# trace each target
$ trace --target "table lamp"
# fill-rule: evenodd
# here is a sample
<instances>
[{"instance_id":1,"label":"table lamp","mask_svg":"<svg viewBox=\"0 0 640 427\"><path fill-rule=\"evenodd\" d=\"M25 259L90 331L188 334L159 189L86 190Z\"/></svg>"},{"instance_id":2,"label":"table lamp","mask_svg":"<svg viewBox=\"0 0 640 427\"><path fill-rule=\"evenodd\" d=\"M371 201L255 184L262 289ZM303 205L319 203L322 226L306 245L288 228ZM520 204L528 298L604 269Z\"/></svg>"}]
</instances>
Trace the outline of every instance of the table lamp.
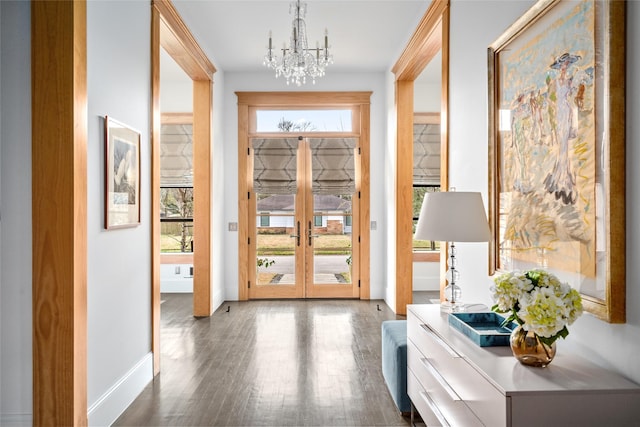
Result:
<instances>
[{"instance_id":1,"label":"table lamp","mask_svg":"<svg viewBox=\"0 0 640 427\"><path fill-rule=\"evenodd\" d=\"M448 284L445 288L445 297L446 301L441 304L443 309L453 311L464 311L464 306L461 301L461 289L457 283L459 279L459 273L456 269L456 255L455 242L487 242L490 238L490 232L480 192L464 192L450 191L446 192L427 193L424 198L415 233L414 238L418 240L429 240L450 242L449 253L450 257L447 274Z\"/></svg>"}]
</instances>

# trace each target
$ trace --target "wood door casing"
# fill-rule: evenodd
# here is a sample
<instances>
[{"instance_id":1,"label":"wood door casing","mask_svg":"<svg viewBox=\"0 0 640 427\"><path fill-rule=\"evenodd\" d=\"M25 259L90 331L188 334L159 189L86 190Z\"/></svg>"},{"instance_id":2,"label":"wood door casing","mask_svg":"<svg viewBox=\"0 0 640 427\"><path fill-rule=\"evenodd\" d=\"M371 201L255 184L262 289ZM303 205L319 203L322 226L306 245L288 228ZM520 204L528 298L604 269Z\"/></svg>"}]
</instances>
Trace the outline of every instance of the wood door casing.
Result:
<instances>
[{"instance_id":1,"label":"wood door casing","mask_svg":"<svg viewBox=\"0 0 640 427\"><path fill-rule=\"evenodd\" d=\"M152 259L151 308L152 337L151 350L154 357L154 376L160 372L160 205L160 137L161 127L160 88L160 49L163 48L187 74L194 81L193 89L194 153L198 153L194 158L194 188L200 188L205 197L194 205L194 222L200 224L194 231L194 240L199 241L203 250L194 253L194 301L194 316L210 316L213 310L211 294L210 268L211 264L211 210L210 206L211 188L211 163L212 105L213 75L216 70L196 41L170 0L152 0L151 27L151 81L152 103L151 128L151 186L152 190L151 207L151 233Z\"/></svg>"},{"instance_id":2,"label":"wood door casing","mask_svg":"<svg viewBox=\"0 0 640 427\"><path fill-rule=\"evenodd\" d=\"M449 0L433 0L417 28L392 70L396 78L397 133L396 148L396 296L395 313L401 315L406 315L406 305L412 303L413 262L412 251L412 217L403 213L412 211L412 175L405 172L413 167L413 83L438 51L442 51L441 124L441 188L448 188L448 91L449 61ZM447 245L443 243L441 247L440 266L440 292L442 296L445 284L446 256Z\"/></svg>"},{"instance_id":3,"label":"wood door casing","mask_svg":"<svg viewBox=\"0 0 640 427\"><path fill-rule=\"evenodd\" d=\"M238 234L239 253L238 290L239 300L247 300L249 296L249 288L250 260L255 260L255 250L249 243L251 227L255 227L255 217L251 220L251 212L255 212L251 207L250 188L250 162L243 160L249 157L250 138L255 136L255 108L306 108L310 109L329 108L350 108L353 112L353 130L346 135L360 138L360 161L358 174L363 178L358 193L360 197L359 224L358 229L353 231L359 235L358 259L354 259L353 268L358 270L360 299L368 299L370 295L369 272L370 265L369 254L370 231L368 226L370 218L369 159L370 92L236 92L238 99L238 214L239 221ZM299 136L308 137L336 136L336 133L326 132L300 132ZM274 136L282 137L281 133L260 135L265 137Z\"/></svg>"}]
</instances>

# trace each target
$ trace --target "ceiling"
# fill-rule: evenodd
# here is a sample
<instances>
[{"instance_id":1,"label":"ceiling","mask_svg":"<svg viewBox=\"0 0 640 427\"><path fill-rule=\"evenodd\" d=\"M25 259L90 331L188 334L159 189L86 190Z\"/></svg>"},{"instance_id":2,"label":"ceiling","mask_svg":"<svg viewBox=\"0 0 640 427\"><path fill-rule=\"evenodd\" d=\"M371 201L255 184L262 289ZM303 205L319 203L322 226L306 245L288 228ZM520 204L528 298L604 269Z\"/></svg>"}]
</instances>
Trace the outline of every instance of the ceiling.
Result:
<instances>
[{"instance_id":1,"label":"ceiling","mask_svg":"<svg viewBox=\"0 0 640 427\"><path fill-rule=\"evenodd\" d=\"M307 34L310 46L315 47L316 41L322 43L325 27L328 31L329 41L335 62L327 68L327 72L381 72L390 70L399 57L424 14L430 2L426 0L307 0L307 14L306 18ZM173 0L174 5L204 51L217 68L226 72L259 72L272 73L262 63L268 42L268 33L272 31L274 45L280 47L289 37L292 17L288 14L290 0Z\"/></svg>"}]
</instances>

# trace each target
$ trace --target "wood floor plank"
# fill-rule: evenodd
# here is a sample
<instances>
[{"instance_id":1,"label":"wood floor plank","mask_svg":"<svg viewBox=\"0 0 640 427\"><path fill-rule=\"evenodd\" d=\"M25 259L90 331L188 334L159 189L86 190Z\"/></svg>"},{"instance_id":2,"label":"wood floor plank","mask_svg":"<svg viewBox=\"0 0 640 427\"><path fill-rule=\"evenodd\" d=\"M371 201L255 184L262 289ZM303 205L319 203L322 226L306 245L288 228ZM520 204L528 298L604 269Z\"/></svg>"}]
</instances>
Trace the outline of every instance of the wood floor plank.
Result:
<instances>
[{"instance_id":1,"label":"wood floor plank","mask_svg":"<svg viewBox=\"0 0 640 427\"><path fill-rule=\"evenodd\" d=\"M191 316L192 294L163 294L161 308L161 355L162 371L116 421L114 426L408 426L410 421L399 414L385 385L381 370L381 321L405 317L395 315L382 301L326 300L251 301L224 303L211 317L198 319Z\"/></svg>"}]
</instances>

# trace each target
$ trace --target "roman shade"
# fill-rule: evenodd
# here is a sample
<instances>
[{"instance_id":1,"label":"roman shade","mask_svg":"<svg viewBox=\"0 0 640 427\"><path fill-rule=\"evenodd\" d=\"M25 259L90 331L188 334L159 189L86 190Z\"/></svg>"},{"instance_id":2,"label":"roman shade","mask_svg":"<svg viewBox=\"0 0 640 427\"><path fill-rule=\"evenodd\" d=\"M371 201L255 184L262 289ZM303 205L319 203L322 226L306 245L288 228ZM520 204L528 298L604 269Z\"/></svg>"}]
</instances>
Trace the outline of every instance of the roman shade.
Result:
<instances>
[{"instance_id":1,"label":"roman shade","mask_svg":"<svg viewBox=\"0 0 640 427\"><path fill-rule=\"evenodd\" d=\"M160 187L193 187L193 126L190 124L162 124L161 129L160 158Z\"/></svg>"},{"instance_id":2,"label":"roman shade","mask_svg":"<svg viewBox=\"0 0 640 427\"><path fill-rule=\"evenodd\" d=\"M357 145L357 138L309 138L312 155L312 192L315 194L331 194L335 195L346 194L353 194L355 191L355 167L354 150Z\"/></svg>"},{"instance_id":3,"label":"roman shade","mask_svg":"<svg viewBox=\"0 0 640 427\"><path fill-rule=\"evenodd\" d=\"M413 185L440 185L440 124L414 124L413 166Z\"/></svg>"},{"instance_id":4,"label":"roman shade","mask_svg":"<svg viewBox=\"0 0 640 427\"><path fill-rule=\"evenodd\" d=\"M298 140L291 138L272 138L268 139L252 139L253 155L253 189L255 193L266 194L295 194L297 190L296 173L297 175L297 160Z\"/></svg>"}]
</instances>

